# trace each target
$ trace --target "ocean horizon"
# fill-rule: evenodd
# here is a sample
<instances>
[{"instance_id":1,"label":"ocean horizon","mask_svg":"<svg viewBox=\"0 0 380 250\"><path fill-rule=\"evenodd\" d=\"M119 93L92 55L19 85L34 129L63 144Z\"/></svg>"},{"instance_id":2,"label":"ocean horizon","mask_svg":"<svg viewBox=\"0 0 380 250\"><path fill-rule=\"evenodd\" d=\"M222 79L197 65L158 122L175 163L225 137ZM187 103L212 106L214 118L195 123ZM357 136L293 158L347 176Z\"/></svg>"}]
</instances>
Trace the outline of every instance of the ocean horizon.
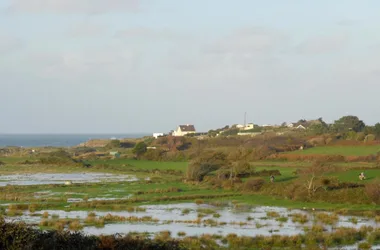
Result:
<instances>
[{"instance_id":1,"label":"ocean horizon","mask_svg":"<svg viewBox=\"0 0 380 250\"><path fill-rule=\"evenodd\" d=\"M18 147L69 147L76 146L82 143L92 139L111 139L138 138L151 135L150 133L129 133L119 134L121 133L114 134L110 133L96 134L36 134L23 134L0 134L0 147L9 147L13 146Z\"/></svg>"}]
</instances>

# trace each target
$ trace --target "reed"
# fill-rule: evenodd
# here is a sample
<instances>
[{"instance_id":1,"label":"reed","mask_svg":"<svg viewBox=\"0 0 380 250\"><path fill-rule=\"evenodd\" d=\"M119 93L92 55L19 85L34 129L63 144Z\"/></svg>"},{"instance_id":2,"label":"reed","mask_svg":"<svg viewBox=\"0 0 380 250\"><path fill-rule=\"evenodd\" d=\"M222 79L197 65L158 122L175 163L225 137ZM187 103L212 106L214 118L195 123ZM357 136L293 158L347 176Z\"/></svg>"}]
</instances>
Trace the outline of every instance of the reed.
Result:
<instances>
[{"instance_id":1,"label":"reed","mask_svg":"<svg viewBox=\"0 0 380 250\"><path fill-rule=\"evenodd\" d=\"M291 214L292 220L292 222L297 223L304 224L308 222L309 220L307 215L305 214L297 213L293 213L295 214Z\"/></svg>"},{"instance_id":2,"label":"reed","mask_svg":"<svg viewBox=\"0 0 380 250\"><path fill-rule=\"evenodd\" d=\"M73 231L81 231L79 230L83 229L83 225L77 220L73 220L75 221L70 222L68 228Z\"/></svg>"},{"instance_id":3,"label":"reed","mask_svg":"<svg viewBox=\"0 0 380 250\"><path fill-rule=\"evenodd\" d=\"M176 234L180 237L182 237L186 236L186 232L181 231Z\"/></svg>"}]
</instances>

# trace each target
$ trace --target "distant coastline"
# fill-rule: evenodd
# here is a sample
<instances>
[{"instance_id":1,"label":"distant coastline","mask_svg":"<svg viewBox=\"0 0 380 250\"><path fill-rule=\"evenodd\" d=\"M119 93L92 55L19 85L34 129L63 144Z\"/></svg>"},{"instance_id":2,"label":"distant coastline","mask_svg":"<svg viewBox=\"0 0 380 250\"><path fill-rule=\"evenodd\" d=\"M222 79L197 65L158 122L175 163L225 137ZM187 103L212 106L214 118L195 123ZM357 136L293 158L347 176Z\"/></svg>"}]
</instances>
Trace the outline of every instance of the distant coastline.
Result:
<instances>
[{"instance_id":1,"label":"distant coastline","mask_svg":"<svg viewBox=\"0 0 380 250\"><path fill-rule=\"evenodd\" d=\"M109 139L136 138L152 135L148 133L132 133L118 134L114 134L108 133L110 134L0 134L0 147L16 146L17 147L69 147L76 146L89 140L94 139Z\"/></svg>"}]
</instances>

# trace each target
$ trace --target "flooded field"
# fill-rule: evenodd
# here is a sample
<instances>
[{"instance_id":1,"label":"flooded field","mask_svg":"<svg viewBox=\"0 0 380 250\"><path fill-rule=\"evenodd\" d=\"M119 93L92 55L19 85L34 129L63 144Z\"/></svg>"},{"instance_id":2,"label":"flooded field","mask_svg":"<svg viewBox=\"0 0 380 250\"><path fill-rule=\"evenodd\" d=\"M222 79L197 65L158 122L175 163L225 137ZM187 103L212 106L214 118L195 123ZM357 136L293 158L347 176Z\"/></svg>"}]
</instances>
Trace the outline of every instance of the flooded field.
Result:
<instances>
[{"instance_id":1,"label":"flooded field","mask_svg":"<svg viewBox=\"0 0 380 250\"><path fill-rule=\"evenodd\" d=\"M84 224L81 230L87 234L97 235L106 234L126 234L134 232L153 234L163 231L169 231L173 237L180 235L197 236L204 234L211 234L225 236L229 234L235 234L239 236L276 235L296 235L305 233L305 229L317 225L321 226L325 232L330 232L339 227L349 227L358 229L363 226L377 227L377 222L372 218L352 216L342 216L324 212L297 210L292 210L276 207L237 207L231 204L223 207L201 204L185 203L187 204L157 205L140 206L133 211L95 211L91 212L83 211L44 210L37 213L32 213L24 210L22 215L8 218L13 221L23 221L27 223L38 225L45 220L74 219ZM89 225L89 215L93 221L100 220L104 222L100 225Z\"/></svg>"},{"instance_id":2,"label":"flooded field","mask_svg":"<svg viewBox=\"0 0 380 250\"><path fill-rule=\"evenodd\" d=\"M131 175L118 175L106 173L69 173L71 174L63 173L36 173L34 174L24 174L2 175L0 177L0 186L13 185L32 185L55 184L65 184L65 182L74 183L90 183L109 182L130 181L130 182L139 180L135 176Z\"/></svg>"}]
</instances>

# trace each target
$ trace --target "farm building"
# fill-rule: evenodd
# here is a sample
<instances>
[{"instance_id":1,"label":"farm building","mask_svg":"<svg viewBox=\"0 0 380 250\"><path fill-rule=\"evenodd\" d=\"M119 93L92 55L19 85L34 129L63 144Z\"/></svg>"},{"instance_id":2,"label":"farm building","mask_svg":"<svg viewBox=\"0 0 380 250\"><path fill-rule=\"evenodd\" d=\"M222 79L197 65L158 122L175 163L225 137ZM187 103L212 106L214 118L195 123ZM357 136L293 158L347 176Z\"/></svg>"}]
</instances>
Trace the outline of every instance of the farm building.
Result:
<instances>
[{"instance_id":1,"label":"farm building","mask_svg":"<svg viewBox=\"0 0 380 250\"><path fill-rule=\"evenodd\" d=\"M194 125L190 125L188 124L186 125L179 125L177 129L173 132L173 136L184 136L188 134L194 134L196 133L196 129L195 129Z\"/></svg>"}]
</instances>

